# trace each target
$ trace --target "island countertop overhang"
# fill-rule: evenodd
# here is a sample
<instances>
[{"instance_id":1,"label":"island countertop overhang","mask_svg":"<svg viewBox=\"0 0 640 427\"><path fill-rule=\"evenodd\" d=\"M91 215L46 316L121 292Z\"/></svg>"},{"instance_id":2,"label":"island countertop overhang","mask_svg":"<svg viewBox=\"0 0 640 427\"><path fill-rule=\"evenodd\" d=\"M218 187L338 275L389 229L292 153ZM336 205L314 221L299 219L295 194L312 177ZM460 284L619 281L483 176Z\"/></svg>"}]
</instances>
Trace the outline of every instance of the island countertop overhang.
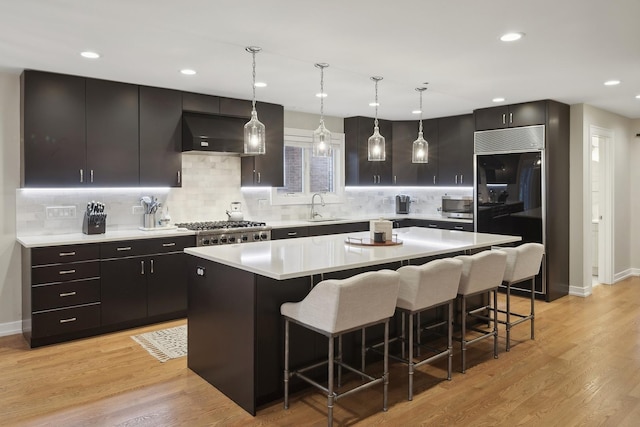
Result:
<instances>
[{"instance_id":1,"label":"island countertop overhang","mask_svg":"<svg viewBox=\"0 0 640 427\"><path fill-rule=\"evenodd\" d=\"M208 260L278 280L282 280L356 268L367 267L381 264L466 251L521 241L519 236L501 235L416 227L393 229L403 244L395 246L377 246L373 247L357 246L346 243L347 237L365 238L369 236L369 231L361 232L299 238L219 246L186 248L184 253Z\"/></svg>"}]
</instances>

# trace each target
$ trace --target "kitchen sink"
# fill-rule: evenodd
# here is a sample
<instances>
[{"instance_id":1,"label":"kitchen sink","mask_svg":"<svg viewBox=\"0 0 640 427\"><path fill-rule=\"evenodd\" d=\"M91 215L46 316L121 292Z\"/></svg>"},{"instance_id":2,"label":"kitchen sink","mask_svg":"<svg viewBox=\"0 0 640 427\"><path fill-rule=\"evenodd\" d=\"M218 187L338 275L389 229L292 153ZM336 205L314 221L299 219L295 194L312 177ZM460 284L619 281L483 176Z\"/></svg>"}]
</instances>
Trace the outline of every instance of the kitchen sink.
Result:
<instances>
[{"instance_id":1,"label":"kitchen sink","mask_svg":"<svg viewBox=\"0 0 640 427\"><path fill-rule=\"evenodd\" d=\"M332 217L317 217L315 218L306 220L309 222L317 222L336 221L341 220L344 218Z\"/></svg>"}]
</instances>

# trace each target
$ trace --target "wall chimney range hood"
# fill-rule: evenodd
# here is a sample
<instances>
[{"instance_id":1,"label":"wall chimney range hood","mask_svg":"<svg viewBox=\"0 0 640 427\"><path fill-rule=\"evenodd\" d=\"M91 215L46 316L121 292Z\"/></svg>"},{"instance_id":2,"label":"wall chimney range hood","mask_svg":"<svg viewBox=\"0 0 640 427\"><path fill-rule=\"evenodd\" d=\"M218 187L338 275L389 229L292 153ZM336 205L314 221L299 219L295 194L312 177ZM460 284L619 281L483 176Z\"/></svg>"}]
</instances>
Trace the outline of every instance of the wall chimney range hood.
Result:
<instances>
[{"instance_id":1,"label":"wall chimney range hood","mask_svg":"<svg viewBox=\"0 0 640 427\"><path fill-rule=\"evenodd\" d=\"M194 151L209 152L233 155L239 155L244 153L244 126L246 118L183 112L182 123L183 130L182 151Z\"/></svg>"}]
</instances>

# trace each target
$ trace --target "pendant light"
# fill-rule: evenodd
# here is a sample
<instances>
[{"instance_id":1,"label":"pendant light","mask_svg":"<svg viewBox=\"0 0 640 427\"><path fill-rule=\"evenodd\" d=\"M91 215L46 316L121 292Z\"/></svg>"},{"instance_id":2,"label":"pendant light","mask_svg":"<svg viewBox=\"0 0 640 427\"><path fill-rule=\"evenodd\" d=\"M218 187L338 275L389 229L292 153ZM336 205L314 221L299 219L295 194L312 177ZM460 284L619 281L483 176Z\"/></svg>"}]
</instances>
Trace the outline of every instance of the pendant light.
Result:
<instances>
[{"instance_id":1,"label":"pendant light","mask_svg":"<svg viewBox=\"0 0 640 427\"><path fill-rule=\"evenodd\" d=\"M378 120L377 116L378 114L378 82L384 78L375 76L370 78L375 82L375 110L374 133L368 140L368 161L385 161L385 138L379 133Z\"/></svg>"},{"instance_id":2,"label":"pendant light","mask_svg":"<svg viewBox=\"0 0 640 427\"><path fill-rule=\"evenodd\" d=\"M418 138L413 142L412 153L412 163L428 163L428 142L424 139L423 135L422 116L422 93L428 88L424 87L420 87L415 89L420 93L420 114L419 127Z\"/></svg>"},{"instance_id":3,"label":"pendant light","mask_svg":"<svg viewBox=\"0 0 640 427\"><path fill-rule=\"evenodd\" d=\"M256 74L255 69L256 68L255 57L256 53L261 51L261 47L250 46L245 48L246 51L252 54L253 62L252 75L253 81L252 90L253 88L252 108L250 121L245 124L244 129L244 153L253 155L260 154L265 154L266 150L265 131L265 125L258 120L255 106L256 102L255 89Z\"/></svg>"},{"instance_id":4,"label":"pendant light","mask_svg":"<svg viewBox=\"0 0 640 427\"><path fill-rule=\"evenodd\" d=\"M314 66L320 69L320 98L321 102L320 115L320 123L318 128L313 132L312 149L314 157L331 157L331 133L325 127L323 116L323 101L325 96L323 78L324 68L328 68L329 64L323 63L316 63Z\"/></svg>"}]
</instances>

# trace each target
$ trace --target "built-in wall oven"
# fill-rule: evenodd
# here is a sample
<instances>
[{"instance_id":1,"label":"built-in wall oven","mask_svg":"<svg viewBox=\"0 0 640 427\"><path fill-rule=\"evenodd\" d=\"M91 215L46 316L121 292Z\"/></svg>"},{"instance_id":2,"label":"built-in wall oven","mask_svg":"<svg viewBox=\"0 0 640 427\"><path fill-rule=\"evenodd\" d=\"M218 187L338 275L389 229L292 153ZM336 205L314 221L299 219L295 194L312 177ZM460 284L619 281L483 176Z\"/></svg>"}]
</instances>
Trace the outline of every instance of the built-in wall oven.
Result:
<instances>
[{"instance_id":1,"label":"built-in wall oven","mask_svg":"<svg viewBox=\"0 0 640 427\"><path fill-rule=\"evenodd\" d=\"M446 195L442 196L441 215L446 218L461 218L472 219L474 212L474 200L472 196L450 196Z\"/></svg>"}]
</instances>

